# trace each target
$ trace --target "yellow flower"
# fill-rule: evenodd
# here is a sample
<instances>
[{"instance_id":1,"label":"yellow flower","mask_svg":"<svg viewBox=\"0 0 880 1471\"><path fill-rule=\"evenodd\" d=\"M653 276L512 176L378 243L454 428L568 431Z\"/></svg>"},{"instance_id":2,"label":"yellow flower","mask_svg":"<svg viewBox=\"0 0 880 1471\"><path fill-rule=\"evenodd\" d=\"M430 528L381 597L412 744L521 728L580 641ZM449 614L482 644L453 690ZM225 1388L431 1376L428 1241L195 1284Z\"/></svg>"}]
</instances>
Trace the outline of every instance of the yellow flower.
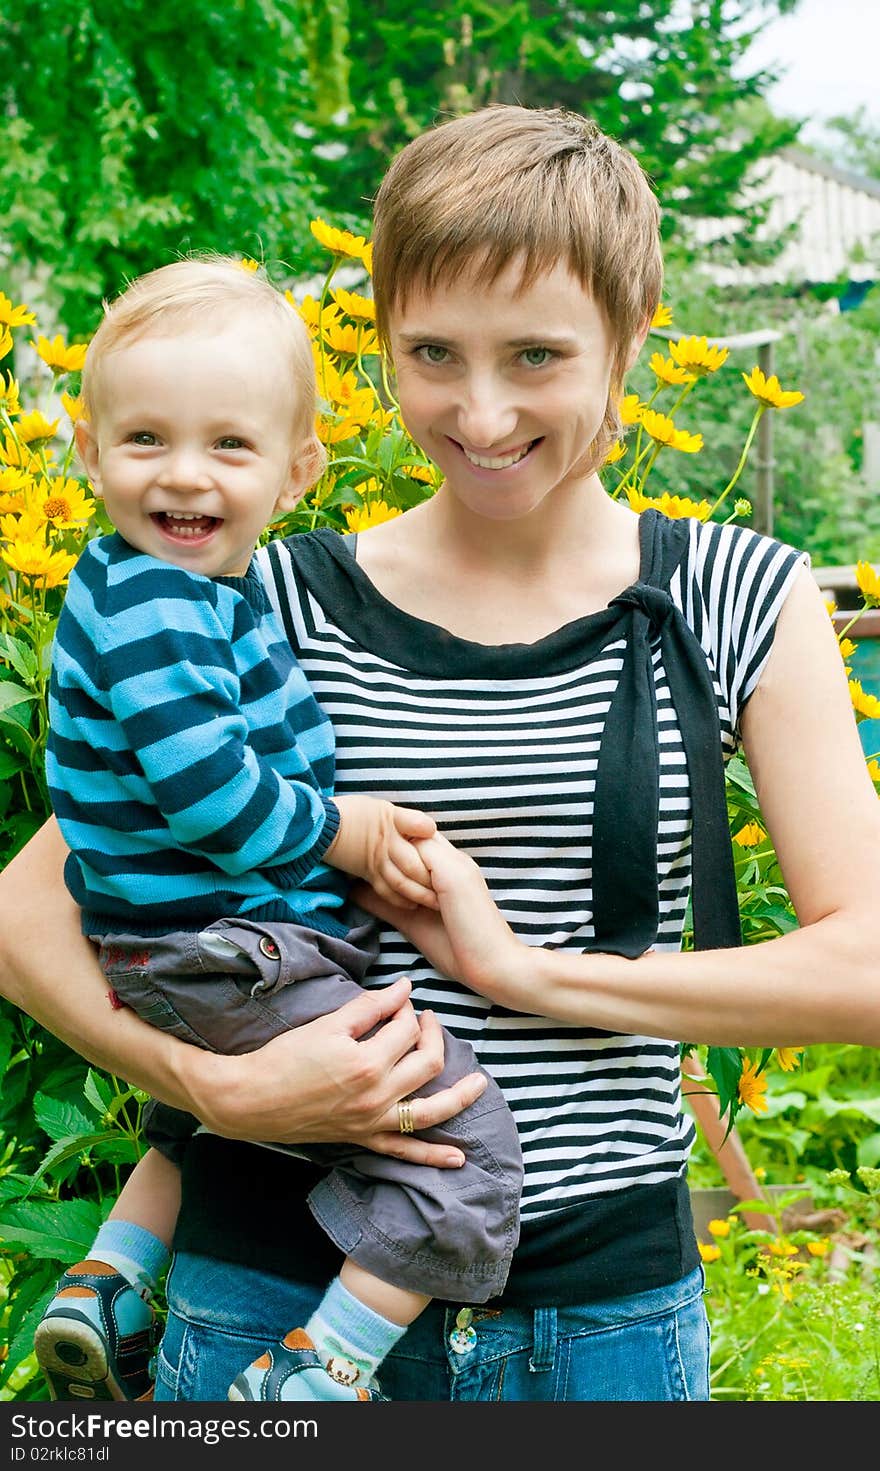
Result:
<instances>
[{"instance_id":1,"label":"yellow flower","mask_svg":"<svg viewBox=\"0 0 880 1471\"><path fill-rule=\"evenodd\" d=\"M604 458L603 465L613 465L622 459L627 454L627 448L625 444L622 440L617 440Z\"/></svg>"},{"instance_id":2,"label":"yellow flower","mask_svg":"<svg viewBox=\"0 0 880 1471\"><path fill-rule=\"evenodd\" d=\"M341 311L335 304L329 303L321 310L320 302L310 295L305 296L301 305L297 304L291 293L287 292L286 297L299 313L313 335L318 331L319 323L323 333L327 331L330 327L341 322Z\"/></svg>"},{"instance_id":3,"label":"yellow flower","mask_svg":"<svg viewBox=\"0 0 880 1471\"><path fill-rule=\"evenodd\" d=\"M20 494L31 484L31 478L27 473L17 468L0 466L0 494Z\"/></svg>"},{"instance_id":4,"label":"yellow flower","mask_svg":"<svg viewBox=\"0 0 880 1471\"><path fill-rule=\"evenodd\" d=\"M8 432L4 435L0 458L0 466L13 467L29 474L40 474L44 472L43 458L51 460L52 454L47 448L43 448L42 455L33 452L26 443L22 442L14 435Z\"/></svg>"},{"instance_id":5,"label":"yellow flower","mask_svg":"<svg viewBox=\"0 0 880 1471\"><path fill-rule=\"evenodd\" d=\"M708 1264L716 1261L720 1259L722 1254L720 1246L712 1244L706 1244L702 1242L698 1242L698 1248L701 1259L704 1264Z\"/></svg>"},{"instance_id":6,"label":"yellow flower","mask_svg":"<svg viewBox=\"0 0 880 1471\"><path fill-rule=\"evenodd\" d=\"M780 1068L784 1071L795 1071L798 1066L800 1057L804 1050L802 1047L783 1047L776 1049L776 1060Z\"/></svg>"},{"instance_id":7,"label":"yellow flower","mask_svg":"<svg viewBox=\"0 0 880 1471\"><path fill-rule=\"evenodd\" d=\"M31 339L31 344L41 359L57 376L63 373L80 371L84 365L88 344L66 345L59 333L51 342L41 334L35 344Z\"/></svg>"},{"instance_id":8,"label":"yellow flower","mask_svg":"<svg viewBox=\"0 0 880 1471\"><path fill-rule=\"evenodd\" d=\"M330 293L335 302L347 316L357 321L375 322L375 305L373 300L358 293L347 291L341 288L337 288Z\"/></svg>"},{"instance_id":9,"label":"yellow flower","mask_svg":"<svg viewBox=\"0 0 880 1471\"><path fill-rule=\"evenodd\" d=\"M11 333L7 328L3 327L0 331L0 359L4 358L11 350L13 346L13 338Z\"/></svg>"},{"instance_id":10,"label":"yellow flower","mask_svg":"<svg viewBox=\"0 0 880 1471\"><path fill-rule=\"evenodd\" d=\"M655 352L649 360L649 365L659 380L669 385L682 385L686 383L696 381L696 375L685 368L677 366L671 358L664 357L663 353Z\"/></svg>"},{"instance_id":11,"label":"yellow flower","mask_svg":"<svg viewBox=\"0 0 880 1471\"><path fill-rule=\"evenodd\" d=\"M72 421L85 420L89 418L82 395L73 396L65 391L61 393L60 398L63 407Z\"/></svg>"},{"instance_id":12,"label":"yellow flower","mask_svg":"<svg viewBox=\"0 0 880 1471\"><path fill-rule=\"evenodd\" d=\"M880 762L874 758L868 761L867 767L869 775L874 783L880 783Z\"/></svg>"},{"instance_id":13,"label":"yellow flower","mask_svg":"<svg viewBox=\"0 0 880 1471\"><path fill-rule=\"evenodd\" d=\"M237 263L240 269L249 273L254 273L260 269L260 263L252 258L248 257L242 257Z\"/></svg>"},{"instance_id":14,"label":"yellow flower","mask_svg":"<svg viewBox=\"0 0 880 1471\"><path fill-rule=\"evenodd\" d=\"M708 1222L708 1230L715 1238L725 1238L729 1236L731 1228L730 1220L725 1219L713 1219Z\"/></svg>"},{"instance_id":15,"label":"yellow flower","mask_svg":"<svg viewBox=\"0 0 880 1471\"><path fill-rule=\"evenodd\" d=\"M826 1238L814 1241L807 1241L806 1246L807 1252L812 1256L818 1258L824 1257L829 1252L830 1241Z\"/></svg>"},{"instance_id":16,"label":"yellow flower","mask_svg":"<svg viewBox=\"0 0 880 1471\"><path fill-rule=\"evenodd\" d=\"M619 412L622 424L627 427L639 423L645 405L640 400L636 393L625 395L619 405Z\"/></svg>"},{"instance_id":17,"label":"yellow flower","mask_svg":"<svg viewBox=\"0 0 880 1471\"><path fill-rule=\"evenodd\" d=\"M766 1098L767 1080L765 1074L759 1074L756 1064L750 1060L745 1060L738 1084L737 1094L741 1103L756 1113L766 1112L768 1106Z\"/></svg>"},{"instance_id":18,"label":"yellow flower","mask_svg":"<svg viewBox=\"0 0 880 1471\"><path fill-rule=\"evenodd\" d=\"M18 543L25 542L44 542L45 536L46 520L33 505L26 501L17 514L9 514L0 518L0 534L6 540Z\"/></svg>"},{"instance_id":19,"label":"yellow flower","mask_svg":"<svg viewBox=\"0 0 880 1471\"><path fill-rule=\"evenodd\" d=\"M310 222L310 230L315 239L333 254L363 261L367 243L363 236L357 236L346 230L333 227L318 217Z\"/></svg>"},{"instance_id":20,"label":"yellow flower","mask_svg":"<svg viewBox=\"0 0 880 1471\"><path fill-rule=\"evenodd\" d=\"M711 511L711 504L705 500L698 503L689 498L671 495L664 491L659 497L653 498L646 495L634 488L627 488L627 496L630 508L638 513L648 509L655 509L672 519L691 517L703 521L707 520Z\"/></svg>"},{"instance_id":21,"label":"yellow flower","mask_svg":"<svg viewBox=\"0 0 880 1471\"><path fill-rule=\"evenodd\" d=\"M384 501L380 500L371 503L361 508L350 507L345 509L345 518L349 531L359 532L392 519L401 514L401 509L390 506Z\"/></svg>"},{"instance_id":22,"label":"yellow flower","mask_svg":"<svg viewBox=\"0 0 880 1471\"><path fill-rule=\"evenodd\" d=\"M7 380L0 372L0 401L8 416L12 417L18 415L21 411L19 395L19 385L10 373Z\"/></svg>"},{"instance_id":23,"label":"yellow flower","mask_svg":"<svg viewBox=\"0 0 880 1471\"><path fill-rule=\"evenodd\" d=\"M700 337L690 336L669 344L669 352L674 361L679 367L687 369L697 378L716 372L723 364L729 355L729 349L710 346L705 336Z\"/></svg>"},{"instance_id":24,"label":"yellow flower","mask_svg":"<svg viewBox=\"0 0 880 1471\"><path fill-rule=\"evenodd\" d=\"M20 417L15 426L18 439L25 444L32 444L53 438L58 427L59 420L49 422L39 410L35 410Z\"/></svg>"},{"instance_id":25,"label":"yellow flower","mask_svg":"<svg viewBox=\"0 0 880 1471\"><path fill-rule=\"evenodd\" d=\"M12 327L17 327L25 325L33 325L36 321L36 315L23 305L14 306L11 300L4 293L0 291L0 324Z\"/></svg>"},{"instance_id":26,"label":"yellow flower","mask_svg":"<svg viewBox=\"0 0 880 1471\"><path fill-rule=\"evenodd\" d=\"M401 467L408 478L434 486L440 474L434 467L420 464L407 463Z\"/></svg>"},{"instance_id":27,"label":"yellow flower","mask_svg":"<svg viewBox=\"0 0 880 1471\"><path fill-rule=\"evenodd\" d=\"M86 493L80 481L72 477L59 477L41 482L38 487L36 504L45 520L59 529L69 529L85 525L95 513L95 503Z\"/></svg>"},{"instance_id":28,"label":"yellow flower","mask_svg":"<svg viewBox=\"0 0 880 1471\"><path fill-rule=\"evenodd\" d=\"M793 1256L797 1254L798 1248L792 1242L785 1238L772 1240L767 1243L767 1247L770 1253L775 1256L785 1258Z\"/></svg>"},{"instance_id":29,"label":"yellow flower","mask_svg":"<svg viewBox=\"0 0 880 1471\"><path fill-rule=\"evenodd\" d=\"M322 330L325 341L335 353L341 356L365 356L378 355L379 351L378 339L374 330L350 323L337 324L327 327L322 322Z\"/></svg>"},{"instance_id":30,"label":"yellow flower","mask_svg":"<svg viewBox=\"0 0 880 1471\"><path fill-rule=\"evenodd\" d=\"M736 498L734 505L734 512L735 516L744 518L752 515L752 504L747 498Z\"/></svg>"},{"instance_id":31,"label":"yellow flower","mask_svg":"<svg viewBox=\"0 0 880 1471\"><path fill-rule=\"evenodd\" d=\"M641 424L649 436L659 445L666 446L685 453L697 453L703 448L702 435L676 429L674 422L670 417L652 410L644 409L641 415Z\"/></svg>"},{"instance_id":32,"label":"yellow flower","mask_svg":"<svg viewBox=\"0 0 880 1471\"><path fill-rule=\"evenodd\" d=\"M373 246L372 241L366 243L361 253L360 258L369 275L372 275L372 264Z\"/></svg>"},{"instance_id":33,"label":"yellow flower","mask_svg":"<svg viewBox=\"0 0 880 1471\"><path fill-rule=\"evenodd\" d=\"M857 714L869 719L880 719L880 699L864 691L860 681L853 679L849 679L849 687L852 704Z\"/></svg>"},{"instance_id":34,"label":"yellow flower","mask_svg":"<svg viewBox=\"0 0 880 1471\"><path fill-rule=\"evenodd\" d=\"M47 588L55 587L65 582L77 560L77 555L61 551L55 551L36 541L19 541L0 549L0 556L10 568L23 576L41 583Z\"/></svg>"},{"instance_id":35,"label":"yellow flower","mask_svg":"<svg viewBox=\"0 0 880 1471\"><path fill-rule=\"evenodd\" d=\"M42 454L43 458L38 454L32 452L27 443L23 442L14 435L7 432L4 437L2 449L0 453L0 463L17 468L30 474L40 474L44 471L43 459L52 460L51 452L43 447Z\"/></svg>"},{"instance_id":36,"label":"yellow flower","mask_svg":"<svg viewBox=\"0 0 880 1471\"><path fill-rule=\"evenodd\" d=\"M761 843L767 834L756 821L745 825L733 836L733 841L742 847L751 847Z\"/></svg>"},{"instance_id":37,"label":"yellow flower","mask_svg":"<svg viewBox=\"0 0 880 1471\"><path fill-rule=\"evenodd\" d=\"M657 307L652 318L651 325L652 328L661 328L670 325L673 313L671 308L661 302Z\"/></svg>"},{"instance_id":38,"label":"yellow flower","mask_svg":"<svg viewBox=\"0 0 880 1471\"><path fill-rule=\"evenodd\" d=\"M844 660L850 658L857 649L857 645L850 639L846 637L841 637L838 642L841 654Z\"/></svg>"},{"instance_id":39,"label":"yellow flower","mask_svg":"<svg viewBox=\"0 0 880 1471\"><path fill-rule=\"evenodd\" d=\"M776 374L767 379L760 368L756 366L749 375L743 373L742 377L749 391L762 403L768 407L779 409L790 407L802 402L804 398L803 392L782 390Z\"/></svg>"},{"instance_id":40,"label":"yellow flower","mask_svg":"<svg viewBox=\"0 0 880 1471\"><path fill-rule=\"evenodd\" d=\"M880 606L880 575L869 562L859 561L856 566L855 573L857 584L868 606Z\"/></svg>"}]
</instances>

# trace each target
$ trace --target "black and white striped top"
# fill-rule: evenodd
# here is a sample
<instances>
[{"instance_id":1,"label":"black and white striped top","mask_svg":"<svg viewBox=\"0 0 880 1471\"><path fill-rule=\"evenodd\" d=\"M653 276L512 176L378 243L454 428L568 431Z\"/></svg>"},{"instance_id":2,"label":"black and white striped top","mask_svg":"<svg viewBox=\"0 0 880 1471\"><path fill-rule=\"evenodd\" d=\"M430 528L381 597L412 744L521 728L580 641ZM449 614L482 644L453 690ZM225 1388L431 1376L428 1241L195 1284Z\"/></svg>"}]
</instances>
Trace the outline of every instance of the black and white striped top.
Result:
<instances>
[{"instance_id":1,"label":"black and white striped top","mask_svg":"<svg viewBox=\"0 0 880 1471\"><path fill-rule=\"evenodd\" d=\"M488 646L464 640L400 611L382 597L357 565L350 544L330 531L271 543L258 554L268 590L319 702L331 719L337 738L336 792L377 795L431 812L443 834L477 860L499 907L515 931L529 944L578 952L594 948L591 886L592 800L602 726L622 667L623 640L613 640L585 659L593 618L580 619L531 645ZM523 1223L625 1188L673 1180L683 1173L695 1129L680 1105L678 1046L667 1041L591 1030L506 1011L439 974L396 932L386 928L369 984L382 985L404 971L413 979L413 1000L471 1043L480 1063L497 1079L516 1118L524 1155ZM736 749L738 717L769 656L777 615L806 557L785 545L742 528L692 521L685 556L669 582L669 593L705 652L715 690L725 758ZM690 889L690 797L683 743L657 640L653 658L660 756L660 807L657 858L660 906L657 948L679 949Z\"/></svg>"}]
</instances>

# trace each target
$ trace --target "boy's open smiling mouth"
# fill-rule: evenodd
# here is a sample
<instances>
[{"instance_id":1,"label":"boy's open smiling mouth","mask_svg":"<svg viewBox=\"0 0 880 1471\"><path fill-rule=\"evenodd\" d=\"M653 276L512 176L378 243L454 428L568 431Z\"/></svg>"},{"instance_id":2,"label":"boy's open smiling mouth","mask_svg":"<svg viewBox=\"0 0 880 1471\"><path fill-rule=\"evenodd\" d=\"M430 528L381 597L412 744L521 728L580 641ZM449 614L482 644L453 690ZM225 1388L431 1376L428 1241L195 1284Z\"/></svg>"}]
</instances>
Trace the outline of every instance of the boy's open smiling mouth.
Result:
<instances>
[{"instance_id":1,"label":"boy's open smiling mouth","mask_svg":"<svg viewBox=\"0 0 880 1471\"><path fill-rule=\"evenodd\" d=\"M151 514L151 519L163 534L172 538L192 540L206 537L215 531L222 523L221 518L195 513L160 512Z\"/></svg>"}]
</instances>

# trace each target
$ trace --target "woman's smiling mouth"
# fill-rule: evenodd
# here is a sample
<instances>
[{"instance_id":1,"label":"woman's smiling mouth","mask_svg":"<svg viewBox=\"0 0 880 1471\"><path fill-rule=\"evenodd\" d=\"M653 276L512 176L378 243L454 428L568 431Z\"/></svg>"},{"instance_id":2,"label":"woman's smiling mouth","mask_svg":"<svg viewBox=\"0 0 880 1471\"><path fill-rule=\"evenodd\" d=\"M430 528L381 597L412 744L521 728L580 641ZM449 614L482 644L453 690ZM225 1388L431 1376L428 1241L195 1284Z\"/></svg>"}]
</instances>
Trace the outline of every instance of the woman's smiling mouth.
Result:
<instances>
[{"instance_id":1,"label":"woman's smiling mouth","mask_svg":"<svg viewBox=\"0 0 880 1471\"><path fill-rule=\"evenodd\" d=\"M469 450L457 440L451 440L461 451L470 464L478 468L492 470L504 470L520 463L540 443L540 439L536 439L498 455L481 455Z\"/></svg>"}]
</instances>

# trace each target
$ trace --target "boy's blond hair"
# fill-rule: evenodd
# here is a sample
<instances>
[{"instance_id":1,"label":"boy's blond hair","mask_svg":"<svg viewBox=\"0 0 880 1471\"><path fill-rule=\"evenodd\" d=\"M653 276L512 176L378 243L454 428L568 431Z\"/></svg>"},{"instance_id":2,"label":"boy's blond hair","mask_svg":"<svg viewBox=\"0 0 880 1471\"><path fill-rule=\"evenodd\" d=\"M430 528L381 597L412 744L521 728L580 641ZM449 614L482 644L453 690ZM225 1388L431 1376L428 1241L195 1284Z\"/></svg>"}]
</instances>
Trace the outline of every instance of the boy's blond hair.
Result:
<instances>
[{"instance_id":1,"label":"boy's blond hair","mask_svg":"<svg viewBox=\"0 0 880 1471\"><path fill-rule=\"evenodd\" d=\"M374 203L373 285L378 333L387 349L390 314L403 308L412 293L450 282L468 271L491 282L515 259L522 260L522 286L529 286L541 272L564 262L603 311L612 335L612 373L608 409L595 448L602 455L620 432L618 405L632 342L650 320L660 299L663 271L659 240L660 209L643 170L631 153L582 116L559 109L534 109L498 104L443 123L416 137L398 154L385 175Z\"/></svg>"},{"instance_id":2,"label":"boy's blond hair","mask_svg":"<svg viewBox=\"0 0 880 1471\"><path fill-rule=\"evenodd\" d=\"M289 354L293 389L292 441L298 443L314 438L317 390L314 361L307 329L298 312L261 272L246 269L235 256L204 255L177 260L134 279L113 301L104 304L104 316L90 342L83 371L81 392L88 415L94 417L99 395L95 390L104 358L123 344L151 334L170 335L177 329L203 323L220 330L231 321L258 314L277 327L278 334Z\"/></svg>"}]
</instances>

